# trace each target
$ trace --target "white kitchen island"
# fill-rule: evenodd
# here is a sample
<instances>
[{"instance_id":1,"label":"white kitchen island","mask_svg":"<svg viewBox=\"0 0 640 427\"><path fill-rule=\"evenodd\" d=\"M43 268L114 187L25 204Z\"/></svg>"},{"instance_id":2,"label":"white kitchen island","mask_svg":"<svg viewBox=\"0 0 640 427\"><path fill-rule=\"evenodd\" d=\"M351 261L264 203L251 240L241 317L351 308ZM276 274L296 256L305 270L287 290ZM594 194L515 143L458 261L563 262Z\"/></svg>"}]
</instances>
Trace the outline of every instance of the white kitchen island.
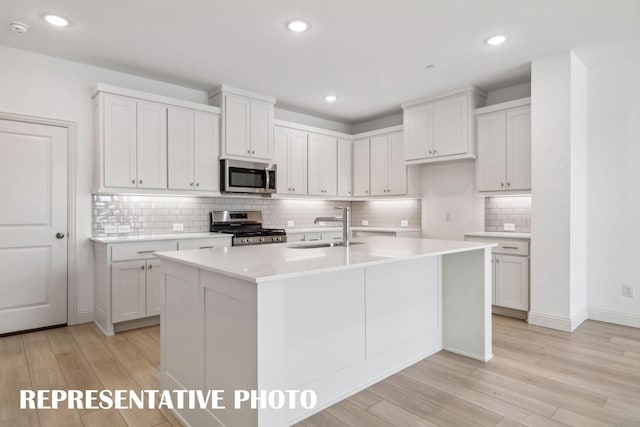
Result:
<instances>
[{"instance_id":1,"label":"white kitchen island","mask_svg":"<svg viewBox=\"0 0 640 427\"><path fill-rule=\"evenodd\" d=\"M264 245L157 253L164 277L161 325L162 386L168 390L224 390L224 409L175 410L183 423L193 426L283 426L290 425L432 354L444 349L484 361L491 359L491 243L381 237L370 237L351 247L293 248L288 245ZM251 409L246 401L242 409L233 409L234 390L314 390L319 401L315 408Z\"/></svg>"}]
</instances>

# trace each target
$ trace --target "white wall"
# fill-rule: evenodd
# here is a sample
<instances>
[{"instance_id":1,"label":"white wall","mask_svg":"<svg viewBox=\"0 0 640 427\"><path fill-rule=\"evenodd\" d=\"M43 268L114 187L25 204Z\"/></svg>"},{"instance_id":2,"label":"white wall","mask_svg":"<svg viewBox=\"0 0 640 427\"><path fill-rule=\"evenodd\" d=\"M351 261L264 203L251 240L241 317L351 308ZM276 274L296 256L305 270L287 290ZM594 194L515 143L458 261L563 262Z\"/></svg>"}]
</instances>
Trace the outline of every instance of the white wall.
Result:
<instances>
[{"instance_id":1,"label":"white wall","mask_svg":"<svg viewBox=\"0 0 640 427\"><path fill-rule=\"evenodd\" d=\"M93 152L95 144L92 137L93 122L92 115L92 95L98 82L102 82L202 103L207 103L207 93L134 76L1 46L0 48L0 111L5 112L75 122L77 126L76 142L77 224L77 233L74 238L77 248L77 262L76 281L78 288L77 310L81 319L91 320L93 305L92 249L88 239L91 234L91 192L93 185Z\"/></svg>"},{"instance_id":2,"label":"white wall","mask_svg":"<svg viewBox=\"0 0 640 427\"><path fill-rule=\"evenodd\" d=\"M276 107L274 113L275 119L293 122L332 131L346 133L351 133L351 126L345 123L324 119Z\"/></svg>"},{"instance_id":3,"label":"white wall","mask_svg":"<svg viewBox=\"0 0 640 427\"><path fill-rule=\"evenodd\" d=\"M500 89L494 90L487 93L487 105L492 105L500 103L514 100L531 96L531 82L527 82L520 84L511 86Z\"/></svg>"},{"instance_id":4,"label":"white wall","mask_svg":"<svg viewBox=\"0 0 640 427\"><path fill-rule=\"evenodd\" d=\"M589 318L640 327L640 110L640 51L621 58L609 59L598 64L589 64L588 187L588 296ZM635 289L635 298L622 297L622 283L633 285Z\"/></svg>"},{"instance_id":5,"label":"white wall","mask_svg":"<svg viewBox=\"0 0 640 427\"><path fill-rule=\"evenodd\" d=\"M583 201L584 183L578 182L584 175L585 162L584 149L586 141L583 129L586 123L582 94L575 94L577 90L586 91L586 69L571 51L532 61L532 162L531 275L529 323L570 331L574 329L586 318L586 307L584 303L585 275L580 271L586 269L583 249L571 245L582 243L586 237L586 212Z\"/></svg>"},{"instance_id":6,"label":"white wall","mask_svg":"<svg viewBox=\"0 0 640 427\"><path fill-rule=\"evenodd\" d=\"M475 195L475 161L460 161L441 164L424 165L421 169L421 180L420 184L422 201L422 217L423 237L432 238L462 240L465 232L484 231L484 199ZM449 216L449 222L447 218L447 212Z\"/></svg>"}]
</instances>

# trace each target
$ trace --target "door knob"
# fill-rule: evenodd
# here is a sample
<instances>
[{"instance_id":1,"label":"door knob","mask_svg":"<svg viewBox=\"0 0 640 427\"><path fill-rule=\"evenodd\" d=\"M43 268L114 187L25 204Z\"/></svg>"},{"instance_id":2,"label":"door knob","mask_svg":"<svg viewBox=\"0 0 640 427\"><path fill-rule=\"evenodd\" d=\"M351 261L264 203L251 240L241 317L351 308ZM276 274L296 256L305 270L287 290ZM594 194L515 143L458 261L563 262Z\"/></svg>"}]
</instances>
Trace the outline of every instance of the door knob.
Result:
<instances>
[{"instance_id":1,"label":"door knob","mask_svg":"<svg viewBox=\"0 0 640 427\"><path fill-rule=\"evenodd\" d=\"M56 238L59 239L63 239L65 236L65 234L61 232L59 232L56 234Z\"/></svg>"}]
</instances>

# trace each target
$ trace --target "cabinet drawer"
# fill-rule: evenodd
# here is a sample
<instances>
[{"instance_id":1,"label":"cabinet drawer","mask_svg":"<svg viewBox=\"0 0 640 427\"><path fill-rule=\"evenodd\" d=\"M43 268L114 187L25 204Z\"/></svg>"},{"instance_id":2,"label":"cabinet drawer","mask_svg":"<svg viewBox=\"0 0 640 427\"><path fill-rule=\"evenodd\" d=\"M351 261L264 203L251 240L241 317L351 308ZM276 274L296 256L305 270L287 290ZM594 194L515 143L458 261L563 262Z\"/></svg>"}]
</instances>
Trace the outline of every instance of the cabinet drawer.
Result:
<instances>
[{"instance_id":1,"label":"cabinet drawer","mask_svg":"<svg viewBox=\"0 0 640 427\"><path fill-rule=\"evenodd\" d=\"M493 243L499 244L491 250L493 254L505 254L525 256L529 256L529 242L525 240L499 239L487 237L473 237L469 236L464 239L468 241L475 241Z\"/></svg>"},{"instance_id":2,"label":"cabinet drawer","mask_svg":"<svg viewBox=\"0 0 640 427\"><path fill-rule=\"evenodd\" d=\"M318 241L322 239L322 234L320 233L306 233L305 236L305 241Z\"/></svg>"},{"instance_id":3,"label":"cabinet drawer","mask_svg":"<svg viewBox=\"0 0 640 427\"><path fill-rule=\"evenodd\" d=\"M121 243L112 245L111 257L111 261L135 260L140 259L154 258L152 254L157 251L168 251L177 250L177 243L174 239L167 241L154 241L130 243Z\"/></svg>"},{"instance_id":4,"label":"cabinet drawer","mask_svg":"<svg viewBox=\"0 0 640 427\"><path fill-rule=\"evenodd\" d=\"M182 240L178 242L178 250L202 249L206 249L214 247L218 248L219 247L231 246L231 237L226 238L217 238L195 239Z\"/></svg>"},{"instance_id":5,"label":"cabinet drawer","mask_svg":"<svg viewBox=\"0 0 640 427\"><path fill-rule=\"evenodd\" d=\"M493 253L500 254L505 254L529 256L529 245L527 241L523 241L500 240L496 242L499 246L493 248Z\"/></svg>"},{"instance_id":6,"label":"cabinet drawer","mask_svg":"<svg viewBox=\"0 0 640 427\"><path fill-rule=\"evenodd\" d=\"M322 240L341 240L342 238L342 232L323 232L322 235Z\"/></svg>"}]
</instances>

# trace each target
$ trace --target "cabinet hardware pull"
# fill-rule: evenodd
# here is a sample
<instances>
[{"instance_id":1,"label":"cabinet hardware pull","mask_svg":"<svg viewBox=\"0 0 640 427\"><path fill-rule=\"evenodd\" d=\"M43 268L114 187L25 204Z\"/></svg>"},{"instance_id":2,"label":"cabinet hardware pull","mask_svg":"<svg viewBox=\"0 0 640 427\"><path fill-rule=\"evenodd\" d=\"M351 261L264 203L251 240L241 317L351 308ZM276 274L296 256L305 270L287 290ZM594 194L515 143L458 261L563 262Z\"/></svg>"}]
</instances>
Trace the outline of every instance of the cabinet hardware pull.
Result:
<instances>
[{"instance_id":1,"label":"cabinet hardware pull","mask_svg":"<svg viewBox=\"0 0 640 427\"><path fill-rule=\"evenodd\" d=\"M199 183L200 182L196 183L196 187L199 187Z\"/></svg>"},{"instance_id":2,"label":"cabinet hardware pull","mask_svg":"<svg viewBox=\"0 0 640 427\"><path fill-rule=\"evenodd\" d=\"M146 250L144 251L139 251L136 253L141 254L146 254L156 252L156 250Z\"/></svg>"},{"instance_id":3,"label":"cabinet hardware pull","mask_svg":"<svg viewBox=\"0 0 640 427\"><path fill-rule=\"evenodd\" d=\"M132 182L132 184L135 184L135 179L133 179Z\"/></svg>"},{"instance_id":4,"label":"cabinet hardware pull","mask_svg":"<svg viewBox=\"0 0 640 427\"><path fill-rule=\"evenodd\" d=\"M252 149L251 154L255 154L255 150L253 150Z\"/></svg>"},{"instance_id":5,"label":"cabinet hardware pull","mask_svg":"<svg viewBox=\"0 0 640 427\"><path fill-rule=\"evenodd\" d=\"M295 188L292 188L292 191L295 191Z\"/></svg>"},{"instance_id":6,"label":"cabinet hardware pull","mask_svg":"<svg viewBox=\"0 0 640 427\"><path fill-rule=\"evenodd\" d=\"M153 266L154 265L149 265L149 269L151 270Z\"/></svg>"},{"instance_id":7,"label":"cabinet hardware pull","mask_svg":"<svg viewBox=\"0 0 640 427\"><path fill-rule=\"evenodd\" d=\"M429 154L432 154L433 153L432 150L429 150Z\"/></svg>"},{"instance_id":8,"label":"cabinet hardware pull","mask_svg":"<svg viewBox=\"0 0 640 427\"><path fill-rule=\"evenodd\" d=\"M507 186L510 186L510 182L507 182Z\"/></svg>"},{"instance_id":9,"label":"cabinet hardware pull","mask_svg":"<svg viewBox=\"0 0 640 427\"><path fill-rule=\"evenodd\" d=\"M501 187L504 187L504 183L502 181L501 183Z\"/></svg>"},{"instance_id":10,"label":"cabinet hardware pull","mask_svg":"<svg viewBox=\"0 0 640 427\"><path fill-rule=\"evenodd\" d=\"M214 246L203 246L198 249L205 249L214 248Z\"/></svg>"},{"instance_id":11,"label":"cabinet hardware pull","mask_svg":"<svg viewBox=\"0 0 640 427\"><path fill-rule=\"evenodd\" d=\"M144 264L142 267L141 265L141 270L144 270L145 268Z\"/></svg>"},{"instance_id":12,"label":"cabinet hardware pull","mask_svg":"<svg viewBox=\"0 0 640 427\"><path fill-rule=\"evenodd\" d=\"M503 249L512 249L516 250L520 248L512 246L511 246L502 246Z\"/></svg>"},{"instance_id":13,"label":"cabinet hardware pull","mask_svg":"<svg viewBox=\"0 0 640 427\"><path fill-rule=\"evenodd\" d=\"M496 259L496 263L500 262L499 261L499 259Z\"/></svg>"},{"instance_id":14,"label":"cabinet hardware pull","mask_svg":"<svg viewBox=\"0 0 640 427\"><path fill-rule=\"evenodd\" d=\"M434 149L433 152L433 154L436 154L437 152L438 151Z\"/></svg>"},{"instance_id":15,"label":"cabinet hardware pull","mask_svg":"<svg viewBox=\"0 0 640 427\"><path fill-rule=\"evenodd\" d=\"M192 182L191 181L190 186L194 186L194 183Z\"/></svg>"},{"instance_id":16,"label":"cabinet hardware pull","mask_svg":"<svg viewBox=\"0 0 640 427\"><path fill-rule=\"evenodd\" d=\"M247 153L250 154L251 154L251 150L247 150Z\"/></svg>"},{"instance_id":17,"label":"cabinet hardware pull","mask_svg":"<svg viewBox=\"0 0 640 427\"><path fill-rule=\"evenodd\" d=\"M139 181L139 184L142 184L143 182L141 178Z\"/></svg>"}]
</instances>

